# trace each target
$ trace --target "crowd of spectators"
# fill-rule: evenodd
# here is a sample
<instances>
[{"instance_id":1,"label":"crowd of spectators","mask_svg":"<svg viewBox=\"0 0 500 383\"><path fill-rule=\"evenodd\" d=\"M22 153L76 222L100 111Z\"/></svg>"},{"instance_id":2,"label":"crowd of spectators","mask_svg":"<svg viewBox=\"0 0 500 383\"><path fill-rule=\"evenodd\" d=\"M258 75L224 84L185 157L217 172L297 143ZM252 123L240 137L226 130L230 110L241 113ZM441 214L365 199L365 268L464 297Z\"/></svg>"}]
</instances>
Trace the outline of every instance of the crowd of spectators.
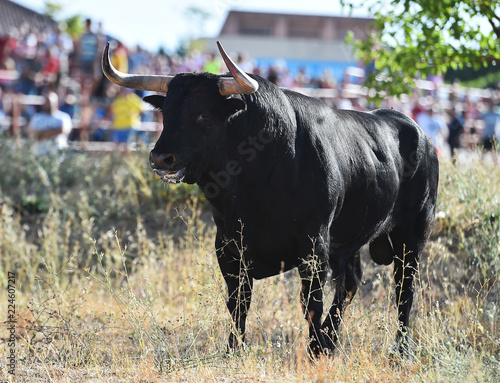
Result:
<instances>
[{"instance_id":1,"label":"crowd of spectators","mask_svg":"<svg viewBox=\"0 0 500 383\"><path fill-rule=\"evenodd\" d=\"M71 38L63 23L55 30L36 31L24 24L0 38L0 128L5 130L13 116L15 95L38 96L38 102L22 102L20 114L25 123L21 124L21 136L40 138L57 138L60 145L64 146L65 138L87 140L111 139L119 143L128 142L133 131L143 123L157 118L152 111L139 110L139 99L121 91L104 78L100 66L100 57L105 43L108 39L101 24L96 26L87 19L84 32L77 38ZM381 107L391 107L409 115L422 127L432 140L439 154L451 154L454 150L481 145L487 150L493 150L495 140L500 140L500 85L495 89L484 91L462 88L458 82L446 86L437 75L423 87L414 89L412 95L396 98L386 98ZM335 108L365 110L375 108L368 102L366 91L362 86L363 72L361 68L347 70L339 82L331 71L327 70L318 78L311 77L305 67L293 74L281 61L270 67L260 67L243 53L238 53L235 57L237 63L244 71L258 74L283 87L296 88L309 93L316 89L325 90L316 95ZM192 51L183 56L150 53L139 46L130 48L115 40L111 52L113 65L120 71L144 74L169 74L197 71L220 73L226 70L217 54ZM124 120L112 114L124 109L133 113ZM144 92L135 92L139 97L144 96Z\"/></svg>"}]
</instances>

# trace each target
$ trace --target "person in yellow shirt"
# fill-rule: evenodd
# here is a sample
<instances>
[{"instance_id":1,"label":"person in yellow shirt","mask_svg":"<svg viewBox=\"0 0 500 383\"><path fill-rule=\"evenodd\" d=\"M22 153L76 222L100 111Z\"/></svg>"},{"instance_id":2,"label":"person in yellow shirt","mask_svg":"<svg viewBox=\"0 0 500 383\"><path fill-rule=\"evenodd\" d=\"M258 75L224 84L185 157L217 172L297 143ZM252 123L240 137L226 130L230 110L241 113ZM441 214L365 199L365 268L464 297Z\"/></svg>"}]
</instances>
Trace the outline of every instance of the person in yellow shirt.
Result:
<instances>
[{"instance_id":1,"label":"person in yellow shirt","mask_svg":"<svg viewBox=\"0 0 500 383\"><path fill-rule=\"evenodd\" d=\"M219 74L221 71L221 65L219 61L219 60L214 53L210 53L209 55L208 53L207 59L203 67L203 71L206 72L215 74Z\"/></svg>"},{"instance_id":2,"label":"person in yellow shirt","mask_svg":"<svg viewBox=\"0 0 500 383\"><path fill-rule=\"evenodd\" d=\"M121 88L117 96L111 106L111 110L113 118L112 129L112 141L119 145L124 144L125 148L128 149L128 143L132 131L140 126L141 121L140 117L142 110L142 99L129 89L125 88Z\"/></svg>"},{"instance_id":3,"label":"person in yellow shirt","mask_svg":"<svg viewBox=\"0 0 500 383\"><path fill-rule=\"evenodd\" d=\"M119 41L117 41L117 47L113 50L113 54L111 60L114 67L120 71L124 72L128 72L128 55L127 48Z\"/></svg>"}]
</instances>

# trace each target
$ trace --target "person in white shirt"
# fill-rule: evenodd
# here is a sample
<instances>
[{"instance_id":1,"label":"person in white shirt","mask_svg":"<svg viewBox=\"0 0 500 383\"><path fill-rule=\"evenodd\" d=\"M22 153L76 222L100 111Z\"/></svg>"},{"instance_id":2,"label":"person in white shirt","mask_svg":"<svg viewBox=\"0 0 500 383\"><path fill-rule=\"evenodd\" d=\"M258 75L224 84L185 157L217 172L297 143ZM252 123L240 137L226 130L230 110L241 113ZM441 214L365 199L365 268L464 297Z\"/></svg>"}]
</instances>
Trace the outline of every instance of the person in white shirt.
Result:
<instances>
[{"instance_id":1,"label":"person in white shirt","mask_svg":"<svg viewBox=\"0 0 500 383\"><path fill-rule=\"evenodd\" d=\"M417 124L421 127L425 134L430 137L439 155L442 153L443 147L444 138L447 137L447 127L445 122L439 111L438 105L435 105L431 107L426 107L423 111L416 116L416 120Z\"/></svg>"},{"instance_id":2,"label":"person in white shirt","mask_svg":"<svg viewBox=\"0 0 500 383\"><path fill-rule=\"evenodd\" d=\"M28 136L30 136L37 140L50 139L56 139L59 148L67 146L67 138L72 129L73 126L71 118L67 113L63 112L58 109L58 95L50 90L45 97L45 102L42 108L42 111L33 115L28 126Z\"/></svg>"},{"instance_id":3,"label":"person in white shirt","mask_svg":"<svg viewBox=\"0 0 500 383\"><path fill-rule=\"evenodd\" d=\"M500 141L500 114L495 110L496 106L494 100L488 100L487 103L488 110L480 116L484 123L484 128L482 134L482 144L484 149L484 153L489 152L493 153L493 159L496 164L498 163L498 156L496 152L498 149L498 145Z\"/></svg>"}]
</instances>

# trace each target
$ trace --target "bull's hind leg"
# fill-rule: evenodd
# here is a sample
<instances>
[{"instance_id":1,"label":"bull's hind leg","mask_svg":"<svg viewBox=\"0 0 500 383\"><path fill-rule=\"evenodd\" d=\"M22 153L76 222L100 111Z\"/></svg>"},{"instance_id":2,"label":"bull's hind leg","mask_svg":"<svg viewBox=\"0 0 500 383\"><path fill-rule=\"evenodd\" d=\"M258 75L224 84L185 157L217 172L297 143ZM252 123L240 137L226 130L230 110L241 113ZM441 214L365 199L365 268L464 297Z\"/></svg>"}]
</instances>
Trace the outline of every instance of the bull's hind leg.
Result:
<instances>
[{"instance_id":1,"label":"bull's hind leg","mask_svg":"<svg viewBox=\"0 0 500 383\"><path fill-rule=\"evenodd\" d=\"M346 257L340 257L336 255L331 255L331 265L334 275L335 293L332 305L322 327L328 347L333 349L338 341L339 333L339 329L345 309L356 293L362 276L362 272L360 258L360 251L358 250L353 254Z\"/></svg>"},{"instance_id":2,"label":"bull's hind leg","mask_svg":"<svg viewBox=\"0 0 500 383\"><path fill-rule=\"evenodd\" d=\"M410 311L412 306L414 293L414 280L420 258L430 232L432 225L432 220L428 214L421 212L413 224L403 228L395 228L390 235L394 249L394 268L395 290L395 298L398 311L398 315L399 327L396 339L400 353L404 353L407 349L408 345L408 337L407 333L409 324Z\"/></svg>"}]
</instances>

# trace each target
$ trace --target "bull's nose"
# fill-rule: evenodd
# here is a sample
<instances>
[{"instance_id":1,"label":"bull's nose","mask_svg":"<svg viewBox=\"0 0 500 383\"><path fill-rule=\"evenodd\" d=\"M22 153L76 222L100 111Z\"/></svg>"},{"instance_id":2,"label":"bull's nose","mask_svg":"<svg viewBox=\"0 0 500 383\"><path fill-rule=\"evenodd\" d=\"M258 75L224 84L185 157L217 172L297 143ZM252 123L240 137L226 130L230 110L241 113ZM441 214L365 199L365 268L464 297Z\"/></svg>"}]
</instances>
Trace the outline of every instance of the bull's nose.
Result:
<instances>
[{"instance_id":1,"label":"bull's nose","mask_svg":"<svg viewBox=\"0 0 500 383\"><path fill-rule=\"evenodd\" d=\"M160 169L171 170L175 164L176 160L176 159L175 155L171 154L159 153L161 154L154 153L153 150L150 154L150 164L152 168L156 169Z\"/></svg>"}]
</instances>

